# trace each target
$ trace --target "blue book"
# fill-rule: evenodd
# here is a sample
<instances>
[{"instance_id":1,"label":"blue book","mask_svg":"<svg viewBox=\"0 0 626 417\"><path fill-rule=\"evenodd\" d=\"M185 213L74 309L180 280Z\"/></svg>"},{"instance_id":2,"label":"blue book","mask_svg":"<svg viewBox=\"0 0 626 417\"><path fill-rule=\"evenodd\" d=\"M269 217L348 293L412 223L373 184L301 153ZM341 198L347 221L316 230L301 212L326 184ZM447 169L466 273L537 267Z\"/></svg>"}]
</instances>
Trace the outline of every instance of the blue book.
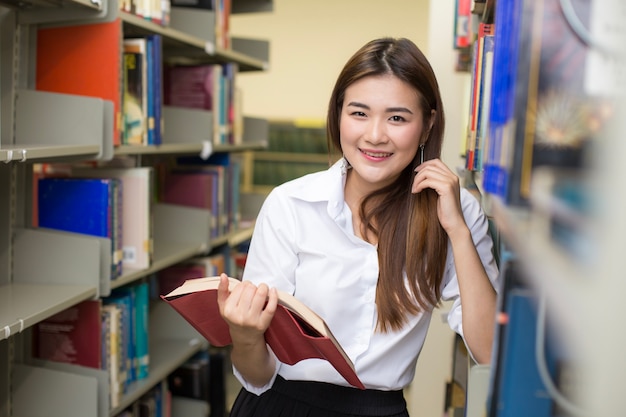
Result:
<instances>
[{"instance_id":1,"label":"blue book","mask_svg":"<svg viewBox=\"0 0 626 417\"><path fill-rule=\"evenodd\" d=\"M162 47L162 36L157 34L146 35L147 67L147 94L148 104L147 108L148 116L148 145L157 145L162 143L162 130L163 126L162 105L163 98Z\"/></svg>"},{"instance_id":2,"label":"blue book","mask_svg":"<svg viewBox=\"0 0 626 417\"><path fill-rule=\"evenodd\" d=\"M498 21L508 22L505 24L496 24L494 36L493 69L492 83L489 113L488 153L485 160L483 180L483 186L486 191L501 197L505 197L508 186L508 177L507 173L510 141L509 132L513 123L515 96L515 80L518 67L517 61L518 59L520 28L522 15L522 0L497 1L495 11Z\"/></svg>"},{"instance_id":3,"label":"blue book","mask_svg":"<svg viewBox=\"0 0 626 417\"><path fill-rule=\"evenodd\" d=\"M135 336L136 376L138 380L147 378L149 374L149 335L148 331L149 325L149 285L147 281L130 287L134 293L135 323Z\"/></svg>"},{"instance_id":4,"label":"blue book","mask_svg":"<svg viewBox=\"0 0 626 417\"><path fill-rule=\"evenodd\" d=\"M38 223L39 227L66 231L111 239L112 259L111 279L116 278L121 274L122 264L121 227L121 198L122 186L120 180L111 178L103 179L71 178L40 178L38 184Z\"/></svg>"},{"instance_id":5,"label":"blue book","mask_svg":"<svg viewBox=\"0 0 626 417\"><path fill-rule=\"evenodd\" d=\"M537 338L537 300L527 289L510 289L506 295L506 311L508 318L507 324L503 327L502 342L498 356L495 396L489 399L494 402L491 406L491 417L550 417L554 415L555 405L542 379L538 370L535 352L535 342ZM551 378L556 383L557 368L563 358L562 352L558 347L555 340L546 337L544 360Z\"/></svg>"},{"instance_id":6,"label":"blue book","mask_svg":"<svg viewBox=\"0 0 626 417\"><path fill-rule=\"evenodd\" d=\"M154 104L155 92L154 85L155 79L154 68L154 44L147 36L146 39L146 85L146 94L147 102L146 106L147 132L147 145L154 144L155 140L155 108Z\"/></svg>"},{"instance_id":7,"label":"blue book","mask_svg":"<svg viewBox=\"0 0 626 417\"><path fill-rule=\"evenodd\" d=\"M103 299L105 304L114 304L118 305L121 311L122 323L122 344L121 342L123 367L124 392L126 393L133 382L137 380L136 337L136 326L135 328L136 314L134 296L134 292L127 287L115 289L111 295Z\"/></svg>"},{"instance_id":8,"label":"blue book","mask_svg":"<svg viewBox=\"0 0 626 417\"><path fill-rule=\"evenodd\" d=\"M150 53L149 55L151 62L151 80L149 88L152 92L152 104L153 130L152 139L148 144L158 145L162 143L163 127L164 124L162 111L163 99L163 79L162 56L162 36L157 34L147 35L147 39Z\"/></svg>"}]
</instances>

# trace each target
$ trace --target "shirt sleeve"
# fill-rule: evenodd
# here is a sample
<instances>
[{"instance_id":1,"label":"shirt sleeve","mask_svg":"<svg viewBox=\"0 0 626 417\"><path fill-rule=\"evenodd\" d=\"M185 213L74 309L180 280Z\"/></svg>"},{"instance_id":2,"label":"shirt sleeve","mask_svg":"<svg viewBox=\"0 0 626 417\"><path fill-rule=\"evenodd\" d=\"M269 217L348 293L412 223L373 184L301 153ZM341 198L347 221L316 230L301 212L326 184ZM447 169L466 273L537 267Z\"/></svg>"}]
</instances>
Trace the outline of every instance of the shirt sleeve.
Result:
<instances>
[{"instance_id":1,"label":"shirt sleeve","mask_svg":"<svg viewBox=\"0 0 626 417\"><path fill-rule=\"evenodd\" d=\"M247 257L243 275L243 280L248 280L256 284L265 283L269 286L293 294L295 287L293 273L296 269L298 258L295 247L297 220L292 208L288 197L278 189L274 189L266 198L257 218Z\"/></svg>"},{"instance_id":2,"label":"shirt sleeve","mask_svg":"<svg viewBox=\"0 0 626 417\"><path fill-rule=\"evenodd\" d=\"M261 387L255 386L251 384L246 380L244 378L233 364L233 374L236 378L247 391L256 395L261 395L272 387L275 381L279 369L281 365L280 361L276 357L270 347L268 345L268 349L270 353L275 359L275 367L273 375L269 382L265 385Z\"/></svg>"},{"instance_id":3,"label":"shirt sleeve","mask_svg":"<svg viewBox=\"0 0 626 417\"><path fill-rule=\"evenodd\" d=\"M242 279L250 281L257 285L263 283L289 293L293 294L295 285L292 273L296 269L297 257L293 248L293 244L295 225L295 219L288 203L288 198L275 188L266 198L257 218L253 235L247 257ZM239 371L233 365L233 372L235 376L246 390L254 394L259 395L271 388L280 369L281 363L268 345L269 353L274 356L276 366L272 377L268 383L262 387L255 386L246 381Z\"/></svg>"},{"instance_id":4,"label":"shirt sleeve","mask_svg":"<svg viewBox=\"0 0 626 417\"><path fill-rule=\"evenodd\" d=\"M477 199L466 190L462 188L461 193L461 202L464 216L471 233L473 241L488 277L496 291L499 289L497 283L499 274L498 269L493 252L493 241L490 234L488 220ZM459 286L451 249L449 247L446 268L446 274L444 278L444 286L442 290L442 299L445 301L453 301L447 317L449 327L464 338L462 323L462 310Z\"/></svg>"}]
</instances>

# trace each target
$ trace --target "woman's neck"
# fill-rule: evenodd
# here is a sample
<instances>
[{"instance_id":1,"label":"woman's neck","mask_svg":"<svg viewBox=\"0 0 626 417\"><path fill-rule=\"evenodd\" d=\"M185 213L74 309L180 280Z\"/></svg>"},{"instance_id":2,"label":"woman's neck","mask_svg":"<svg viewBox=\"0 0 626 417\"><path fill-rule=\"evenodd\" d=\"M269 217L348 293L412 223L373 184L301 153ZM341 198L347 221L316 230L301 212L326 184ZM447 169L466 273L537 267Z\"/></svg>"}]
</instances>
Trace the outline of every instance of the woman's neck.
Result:
<instances>
[{"instance_id":1,"label":"woman's neck","mask_svg":"<svg viewBox=\"0 0 626 417\"><path fill-rule=\"evenodd\" d=\"M358 237L372 244L377 244L377 238L370 230L365 230L366 236L364 236L363 224L361 216L361 205L364 198L373 190L370 190L358 181L358 177L353 172L349 171L347 175L346 184L344 188L344 199L351 211L354 234Z\"/></svg>"}]
</instances>

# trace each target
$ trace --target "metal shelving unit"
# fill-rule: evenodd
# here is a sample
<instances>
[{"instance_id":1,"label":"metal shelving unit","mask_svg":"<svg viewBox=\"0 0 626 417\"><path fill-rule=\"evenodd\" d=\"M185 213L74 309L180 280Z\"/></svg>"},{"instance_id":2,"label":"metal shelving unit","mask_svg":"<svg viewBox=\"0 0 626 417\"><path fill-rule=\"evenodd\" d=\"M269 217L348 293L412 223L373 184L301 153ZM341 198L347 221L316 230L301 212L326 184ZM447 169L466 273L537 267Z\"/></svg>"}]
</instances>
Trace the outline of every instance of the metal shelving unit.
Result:
<instances>
[{"instance_id":1,"label":"metal shelving unit","mask_svg":"<svg viewBox=\"0 0 626 417\"><path fill-rule=\"evenodd\" d=\"M108 160L116 156L131 157L190 155L207 153L207 141L199 135L196 139L174 137L158 146L112 146L101 129L98 134L62 132L53 141L39 116L30 114L24 100L37 104L42 97L58 104L45 106L41 115L61 124L50 111L65 110L56 98L33 90L32 69L35 28L39 25L60 25L120 18L124 35L162 34L164 41L164 59L168 62L203 64L237 62L241 71L262 71L268 67L267 61L235 51L215 48L211 43L172 28L163 27L118 10L116 0L100 3L89 0L0 0L0 89L2 96L0 103L0 280L0 417L16 417L20 412L44 416L52 395L68 394L67 390L101 384L107 379L106 371L92 370L84 371L70 365L36 361L28 356L30 328L38 322L82 301L108 295L112 289L148 278L151 274L197 255L205 254L218 245L235 245L251 236L252 228L246 227L215 239L208 238L210 211L156 204L154 208L155 221L153 261L149 268L140 270L125 269L117 280L106 279L107 264L101 257L107 240L53 231L46 231L30 228L32 181L32 163ZM172 308L151 308L150 376L132 385L117 407L110 408L101 388L95 395L97 404L93 403L92 392L65 405L64 415L77 417L84 409L99 417L113 416L140 397L207 344ZM237 153L263 148L266 144L265 134L256 134L256 129L264 129L264 120L245 118L250 124L241 144L210 146L210 152ZM77 98L73 104L80 108L85 104L106 123L106 111L98 113L97 100L81 101ZM56 375L64 384L49 385ZM265 12L270 0L257 4ZM244 10L251 6L246 0L241 0ZM24 401L32 395L36 396L38 401ZM27 386L33 393L22 390Z\"/></svg>"}]
</instances>

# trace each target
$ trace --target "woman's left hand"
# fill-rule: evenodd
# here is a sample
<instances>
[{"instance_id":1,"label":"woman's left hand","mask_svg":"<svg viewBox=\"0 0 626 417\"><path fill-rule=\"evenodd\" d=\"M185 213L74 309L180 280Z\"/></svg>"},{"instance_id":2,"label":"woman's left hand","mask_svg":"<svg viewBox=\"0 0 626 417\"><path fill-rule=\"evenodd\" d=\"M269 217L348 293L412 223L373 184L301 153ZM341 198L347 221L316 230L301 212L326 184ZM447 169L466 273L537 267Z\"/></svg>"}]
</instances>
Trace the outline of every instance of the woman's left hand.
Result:
<instances>
[{"instance_id":1,"label":"woman's left hand","mask_svg":"<svg viewBox=\"0 0 626 417\"><path fill-rule=\"evenodd\" d=\"M460 228L466 228L466 224L462 212L460 200L460 182L458 176L453 173L440 159L433 159L424 162L416 168L416 175L413 182L412 193L418 193L427 188L435 190L439 197L437 211L440 223L444 229L449 235Z\"/></svg>"}]
</instances>

